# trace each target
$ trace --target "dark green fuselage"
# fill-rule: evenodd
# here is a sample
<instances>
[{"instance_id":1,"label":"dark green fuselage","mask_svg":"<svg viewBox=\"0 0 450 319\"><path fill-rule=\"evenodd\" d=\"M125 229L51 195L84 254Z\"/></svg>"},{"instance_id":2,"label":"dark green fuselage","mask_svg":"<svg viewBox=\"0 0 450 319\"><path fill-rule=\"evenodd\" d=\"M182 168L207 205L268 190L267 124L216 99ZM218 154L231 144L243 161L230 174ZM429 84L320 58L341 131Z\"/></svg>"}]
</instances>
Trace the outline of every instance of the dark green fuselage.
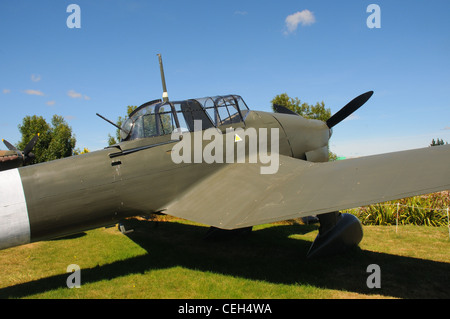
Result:
<instances>
[{"instance_id":1,"label":"dark green fuselage","mask_svg":"<svg viewBox=\"0 0 450 319\"><path fill-rule=\"evenodd\" d=\"M85 230L114 224L126 217L155 212L163 211L168 204L174 201L192 186L225 164L185 163L175 164L171 159L171 150L176 142L169 135L139 139L126 142L101 150L50 162L19 168L25 195L30 225L30 242L38 241L80 232ZM292 156L294 150L296 157L305 157L305 152L317 148L317 143L312 147L310 128L299 136L310 139L308 149L300 149L289 142L285 129L289 130L290 124L296 124L296 137L300 123L312 123L322 129L321 122L280 114L250 111L244 122L233 127L275 128L279 129L279 154ZM280 118L295 122L282 126L280 124ZM209 141L202 141L204 147Z\"/></svg>"}]
</instances>

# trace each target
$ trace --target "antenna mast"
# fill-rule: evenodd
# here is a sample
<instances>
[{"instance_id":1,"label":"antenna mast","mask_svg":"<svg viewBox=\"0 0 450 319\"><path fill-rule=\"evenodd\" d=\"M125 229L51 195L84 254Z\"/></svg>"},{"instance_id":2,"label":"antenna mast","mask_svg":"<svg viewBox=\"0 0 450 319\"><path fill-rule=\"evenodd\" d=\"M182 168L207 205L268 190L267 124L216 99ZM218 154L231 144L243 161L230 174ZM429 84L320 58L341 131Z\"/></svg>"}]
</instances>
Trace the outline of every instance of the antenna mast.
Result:
<instances>
[{"instance_id":1,"label":"antenna mast","mask_svg":"<svg viewBox=\"0 0 450 319\"><path fill-rule=\"evenodd\" d=\"M162 61L161 54L157 54L158 58L159 58L160 70L161 74L161 78L163 90L163 95L162 95L164 103L169 101L166 86L164 72L163 65Z\"/></svg>"}]
</instances>

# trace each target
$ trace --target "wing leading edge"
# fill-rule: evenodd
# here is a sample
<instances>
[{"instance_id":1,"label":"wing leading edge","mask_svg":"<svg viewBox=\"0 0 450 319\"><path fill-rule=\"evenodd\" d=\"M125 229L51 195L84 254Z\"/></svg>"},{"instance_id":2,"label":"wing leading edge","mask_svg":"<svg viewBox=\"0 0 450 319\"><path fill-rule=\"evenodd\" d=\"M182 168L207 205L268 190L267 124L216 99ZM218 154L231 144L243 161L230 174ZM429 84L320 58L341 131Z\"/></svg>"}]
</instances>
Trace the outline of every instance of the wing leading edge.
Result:
<instances>
[{"instance_id":1,"label":"wing leading edge","mask_svg":"<svg viewBox=\"0 0 450 319\"><path fill-rule=\"evenodd\" d=\"M277 174L260 175L260 164L229 164L193 187L167 207L166 213L175 216L223 229L233 229L306 216L325 213L434 192L450 189L450 145L397 152L326 163L314 163L280 155L280 165Z\"/></svg>"}]
</instances>

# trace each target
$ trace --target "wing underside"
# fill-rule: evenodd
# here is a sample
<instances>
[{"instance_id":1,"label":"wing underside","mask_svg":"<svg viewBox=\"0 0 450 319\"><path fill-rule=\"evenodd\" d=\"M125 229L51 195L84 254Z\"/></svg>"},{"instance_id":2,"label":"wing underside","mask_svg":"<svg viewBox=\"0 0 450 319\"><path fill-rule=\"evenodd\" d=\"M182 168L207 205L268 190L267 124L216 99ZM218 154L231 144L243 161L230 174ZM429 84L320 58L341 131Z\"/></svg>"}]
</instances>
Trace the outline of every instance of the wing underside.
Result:
<instances>
[{"instance_id":1,"label":"wing underside","mask_svg":"<svg viewBox=\"0 0 450 319\"><path fill-rule=\"evenodd\" d=\"M223 229L233 229L300 217L325 213L450 189L450 146L439 146L325 163L314 163L280 155L278 172L270 175L260 175L261 164L226 164L218 171L193 187L167 207L166 213L175 216Z\"/></svg>"}]
</instances>

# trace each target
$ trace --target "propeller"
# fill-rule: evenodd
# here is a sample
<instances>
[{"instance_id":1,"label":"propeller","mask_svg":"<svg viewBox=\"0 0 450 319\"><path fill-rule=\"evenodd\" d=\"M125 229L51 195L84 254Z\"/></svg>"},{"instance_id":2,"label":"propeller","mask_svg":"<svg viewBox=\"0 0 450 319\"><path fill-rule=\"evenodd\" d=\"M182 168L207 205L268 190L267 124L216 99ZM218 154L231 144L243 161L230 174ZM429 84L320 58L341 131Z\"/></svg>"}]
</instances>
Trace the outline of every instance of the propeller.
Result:
<instances>
[{"instance_id":1,"label":"propeller","mask_svg":"<svg viewBox=\"0 0 450 319\"><path fill-rule=\"evenodd\" d=\"M362 94L355 98L346 105L325 122L330 129L336 125L349 116L367 102L374 92L373 91L369 91ZM275 111L279 113L298 115L298 114L282 105L274 104L273 106Z\"/></svg>"},{"instance_id":2,"label":"propeller","mask_svg":"<svg viewBox=\"0 0 450 319\"><path fill-rule=\"evenodd\" d=\"M33 158L34 160L35 156L31 151L34 147L36 144L40 134L39 133L35 135L25 147L23 152L20 151L14 146L6 140L2 139L3 142L9 150L14 151L17 153L19 157L22 157L24 164L30 162Z\"/></svg>"},{"instance_id":3,"label":"propeller","mask_svg":"<svg viewBox=\"0 0 450 319\"><path fill-rule=\"evenodd\" d=\"M374 92L373 91L369 91L363 94L362 94L355 98L346 105L336 113L329 119L326 122L326 124L330 129L336 125L349 116L360 107L367 102L367 100L371 97Z\"/></svg>"}]
</instances>

